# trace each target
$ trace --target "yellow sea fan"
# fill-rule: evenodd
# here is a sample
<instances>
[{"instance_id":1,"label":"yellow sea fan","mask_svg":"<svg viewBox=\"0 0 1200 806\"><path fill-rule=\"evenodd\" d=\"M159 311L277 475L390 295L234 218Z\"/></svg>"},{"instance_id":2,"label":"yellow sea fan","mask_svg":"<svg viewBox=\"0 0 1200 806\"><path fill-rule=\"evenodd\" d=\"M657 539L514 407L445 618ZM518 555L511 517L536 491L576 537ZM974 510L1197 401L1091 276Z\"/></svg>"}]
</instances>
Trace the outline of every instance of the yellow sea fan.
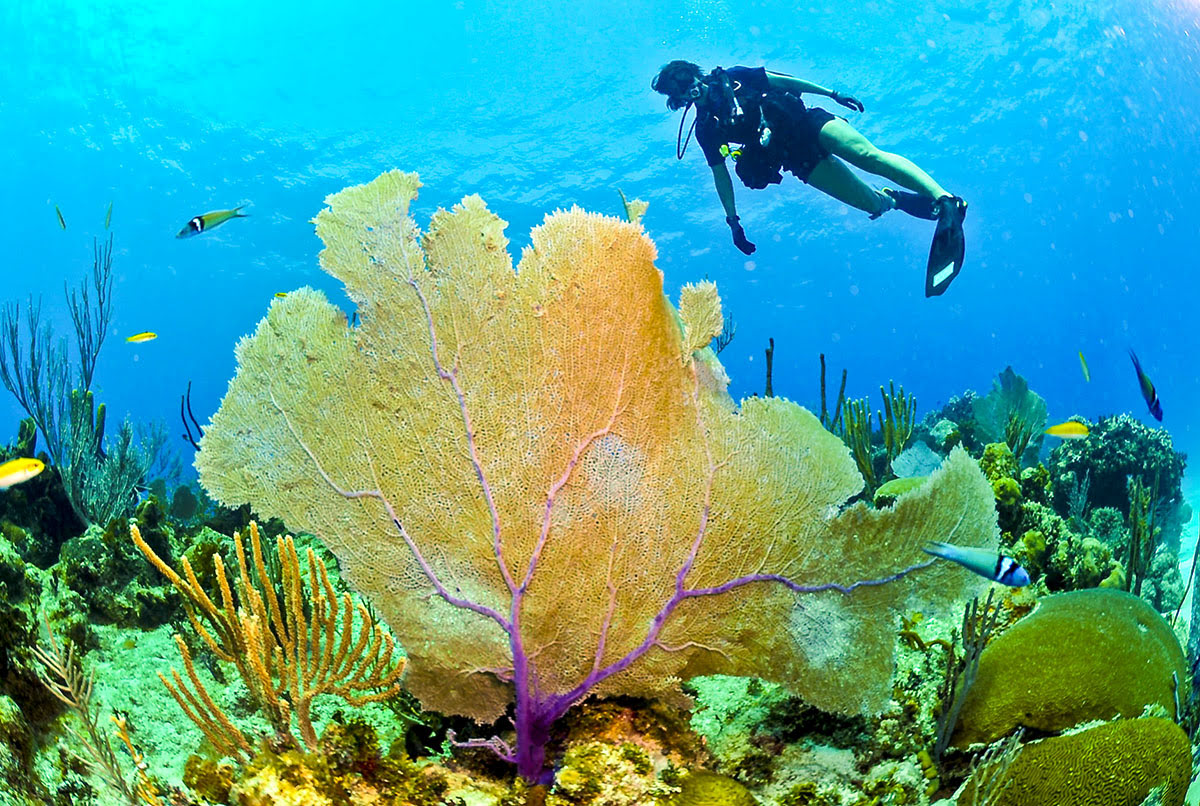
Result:
<instances>
[{"instance_id":1,"label":"yellow sea fan","mask_svg":"<svg viewBox=\"0 0 1200 806\"><path fill-rule=\"evenodd\" d=\"M706 280L698 283L688 283L681 288L679 313L684 327L683 359L689 361L693 352L708 346L712 339L722 332L723 318L720 300L715 283Z\"/></svg>"},{"instance_id":2,"label":"yellow sea fan","mask_svg":"<svg viewBox=\"0 0 1200 806\"><path fill-rule=\"evenodd\" d=\"M569 704L590 693L678 696L678 682L697 674L723 672L781 680L820 708L863 713L882 708L890 696L896 614L919 603L945 606L981 583L966 571L946 564L906 572L927 560L920 547L932 537L970 545L996 545L993 492L970 458L959 451L917 491L886 512L841 508L864 484L845 446L806 410L784 399L751 399L737 409L722 388L719 361L680 361L720 332L720 304L711 282L686 291L678 315L665 297L653 245L638 225L574 209L546 216L514 271L500 221L476 196L437 214L422 237L408 212L419 183L414 175L394 172L335 194L317 220L322 267L343 281L360 310L360 326L349 330L341 312L314 290L288 294L238 349L238 373L206 433L196 462L206 489L227 505L250 502L258 513L314 533L335 552L348 580L372 602L403 644L409 659L408 687L432 710L494 721L516 699L519 742L533 741ZM534 750L515 750L523 774L540 770Z\"/></svg>"}]
</instances>

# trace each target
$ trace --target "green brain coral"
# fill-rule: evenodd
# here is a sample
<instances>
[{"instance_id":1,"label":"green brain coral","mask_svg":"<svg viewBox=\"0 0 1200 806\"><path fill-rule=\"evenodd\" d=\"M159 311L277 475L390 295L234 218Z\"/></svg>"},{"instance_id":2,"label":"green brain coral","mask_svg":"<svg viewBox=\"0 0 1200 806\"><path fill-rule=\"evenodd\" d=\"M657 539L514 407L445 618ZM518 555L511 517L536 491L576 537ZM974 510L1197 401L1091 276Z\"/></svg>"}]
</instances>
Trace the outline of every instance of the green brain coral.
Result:
<instances>
[{"instance_id":1,"label":"green brain coral","mask_svg":"<svg viewBox=\"0 0 1200 806\"><path fill-rule=\"evenodd\" d=\"M1163 787L1161 802L1164 806L1182 806L1191 771L1191 746L1186 734L1170 720L1159 718L1116 720L1081 732L1030 743L1022 748L1009 769L1007 783L1001 778L1005 790L986 802L994 806L1139 806L1156 787ZM967 783L957 802L968 804L976 802L975 778Z\"/></svg>"},{"instance_id":2,"label":"green brain coral","mask_svg":"<svg viewBox=\"0 0 1200 806\"><path fill-rule=\"evenodd\" d=\"M757 802L748 789L733 778L708 771L694 771L681 781L681 792L673 802L673 806L757 806Z\"/></svg>"},{"instance_id":3,"label":"green brain coral","mask_svg":"<svg viewBox=\"0 0 1200 806\"><path fill-rule=\"evenodd\" d=\"M1114 589L1090 589L1051 595L1040 600L1035 611L990 643L982 654L977 678L967 695L953 742L961 748L976 742L990 743L1020 726L1043 731L1060 731L1085 721L1138 716L1148 704L1159 704L1174 714L1176 684L1188 680L1183 651L1166 621L1139 597Z\"/></svg>"}]
</instances>

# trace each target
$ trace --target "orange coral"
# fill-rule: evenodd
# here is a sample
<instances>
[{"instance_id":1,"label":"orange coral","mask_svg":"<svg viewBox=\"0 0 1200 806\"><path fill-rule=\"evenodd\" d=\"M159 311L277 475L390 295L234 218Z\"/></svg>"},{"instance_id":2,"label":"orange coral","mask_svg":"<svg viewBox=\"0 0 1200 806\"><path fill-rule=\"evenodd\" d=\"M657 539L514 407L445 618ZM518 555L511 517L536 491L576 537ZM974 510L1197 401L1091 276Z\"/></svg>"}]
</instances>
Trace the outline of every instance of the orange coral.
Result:
<instances>
[{"instance_id":1,"label":"orange coral","mask_svg":"<svg viewBox=\"0 0 1200 806\"><path fill-rule=\"evenodd\" d=\"M412 659L408 684L426 708L493 721L516 698L518 736L545 732L558 713L590 692L670 696L681 678L720 671L782 680L820 707L845 711L878 710L889 698L896 613L957 598L979 582L961 569L929 565L919 548L928 538L991 546L997 538L991 490L973 462L961 452L892 510L840 509L864 484L844 445L805 410L783 399L752 399L736 409L724 390L722 368L705 346L722 321L714 286L689 289L682 321L665 298L651 243L638 225L573 210L546 217L514 272L501 222L476 196L436 215L423 238L407 214L420 182L395 170L331 197L317 221L323 267L343 281L361 316L356 329L320 293L303 289L275 302L254 335L237 345L239 372L206 433L197 462L204 486L224 503L251 502L256 510L317 534L337 555L348 579L375 603Z\"/></svg>"},{"instance_id":2,"label":"orange coral","mask_svg":"<svg viewBox=\"0 0 1200 806\"><path fill-rule=\"evenodd\" d=\"M257 704L263 709L278 735L290 735L293 715L305 746L315 751L318 739L311 718L311 703L317 695L332 694L356 705L383 700L398 692L406 659L393 660L394 641L373 619L364 605L334 591L326 570L311 548L306 551L308 571L306 584L292 537L276 538L280 577L274 580L267 571L257 524L249 523L251 557L248 561L240 533L233 535L237 559L236 602L219 553L213 555L220 604L203 590L187 558L182 559L183 577L176 573L143 539L136 524L129 524L133 543L184 597L190 622L216 658L235 665ZM221 753L239 758L251 754L251 744L210 696L195 671L191 654L181 636L175 636L192 690L175 669L170 680L158 674L179 705Z\"/></svg>"}]
</instances>

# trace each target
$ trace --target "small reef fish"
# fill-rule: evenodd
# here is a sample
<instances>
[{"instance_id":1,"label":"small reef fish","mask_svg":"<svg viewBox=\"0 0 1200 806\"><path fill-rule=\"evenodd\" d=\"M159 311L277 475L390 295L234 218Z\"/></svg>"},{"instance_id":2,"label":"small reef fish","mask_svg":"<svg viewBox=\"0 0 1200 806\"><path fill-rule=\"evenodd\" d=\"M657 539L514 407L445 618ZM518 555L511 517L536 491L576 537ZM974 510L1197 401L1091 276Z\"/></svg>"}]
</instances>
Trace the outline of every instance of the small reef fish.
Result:
<instances>
[{"instance_id":1,"label":"small reef fish","mask_svg":"<svg viewBox=\"0 0 1200 806\"><path fill-rule=\"evenodd\" d=\"M37 459L31 458L18 458L0 464L0 489L6 489L29 480L40 474L45 468L44 463Z\"/></svg>"},{"instance_id":2,"label":"small reef fish","mask_svg":"<svg viewBox=\"0 0 1200 806\"><path fill-rule=\"evenodd\" d=\"M230 210L215 211L196 216L189 220L185 226L177 233L176 238L183 238L195 236L211 229L233 218L249 217L239 211L246 205L241 205Z\"/></svg>"},{"instance_id":3,"label":"small reef fish","mask_svg":"<svg viewBox=\"0 0 1200 806\"><path fill-rule=\"evenodd\" d=\"M106 231L110 228L111 221L113 209L113 202L110 201L106 214L104 224Z\"/></svg>"},{"instance_id":4,"label":"small reef fish","mask_svg":"<svg viewBox=\"0 0 1200 806\"><path fill-rule=\"evenodd\" d=\"M288 296L287 292L275 292L274 296L281 299L286 297Z\"/></svg>"},{"instance_id":5,"label":"small reef fish","mask_svg":"<svg viewBox=\"0 0 1200 806\"><path fill-rule=\"evenodd\" d=\"M1150 412L1160 423L1163 418L1163 411L1154 386L1144 372L1134 351L1130 348L1129 353L1135 369L1141 392Z\"/></svg>"},{"instance_id":6,"label":"small reef fish","mask_svg":"<svg viewBox=\"0 0 1200 806\"><path fill-rule=\"evenodd\" d=\"M1089 431L1086 425L1080 422L1074 421L1067 421L1052 426L1044 430L1045 434L1065 439L1082 439L1088 436Z\"/></svg>"},{"instance_id":7,"label":"small reef fish","mask_svg":"<svg viewBox=\"0 0 1200 806\"><path fill-rule=\"evenodd\" d=\"M67 226L63 215L58 205L55 205L55 210L61 229L66 230Z\"/></svg>"},{"instance_id":8,"label":"small reef fish","mask_svg":"<svg viewBox=\"0 0 1200 806\"><path fill-rule=\"evenodd\" d=\"M1085 382L1090 382L1090 371L1087 363L1081 350L1078 352L1082 372Z\"/></svg>"},{"instance_id":9,"label":"small reef fish","mask_svg":"<svg viewBox=\"0 0 1200 806\"><path fill-rule=\"evenodd\" d=\"M157 338L157 333L148 331L129 336L125 340L130 343L142 343L151 341Z\"/></svg>"},{"instance_id":10,"label":"small reef fish","mask_svg":"<svg viewBox=\"0 0 1200 806\"><path fill-rule=\"evenodd\" d=\"M983 577L1010 587L1022 587L1030 584L1030 578L1027 571L1014 559L991 550L961 546L935 541L922 548L925 552L934 556L954 562Z\"/></svg>"}]
</instances>

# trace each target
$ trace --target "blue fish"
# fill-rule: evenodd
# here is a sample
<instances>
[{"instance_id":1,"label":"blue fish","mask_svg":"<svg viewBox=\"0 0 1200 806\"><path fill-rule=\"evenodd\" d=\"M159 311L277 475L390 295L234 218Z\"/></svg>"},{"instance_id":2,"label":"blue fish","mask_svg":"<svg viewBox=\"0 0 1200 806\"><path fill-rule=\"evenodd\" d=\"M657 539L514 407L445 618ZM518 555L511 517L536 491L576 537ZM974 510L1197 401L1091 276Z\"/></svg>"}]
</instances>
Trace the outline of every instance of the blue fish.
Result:
<instances>
[{"instance_id":1,"label":"blue fish","mask_svg":"<svg viewBox=\"0 0 1200 806\"><path fill-rule=\"evenodd\" d=\"M1163 418L1163 411L1154 386L1144 372L1134 351L1130 349L1129 351L1137 376L1141 392L1150 412L1160 423Z\"/></svg>"},{"instance_id":2,"label":"blue fish","mask_svg":"<svg viewBox=\"0 0 1200 806\"><path fill-rule=\"evenodd\" d=\"M991 550L961 546L935 541L930 543L922 549L928 554L954 562L983 577L1010 587L1022 587L1030 584L1029 574L1015 559Z\"/></svg>"}]
</instances>

